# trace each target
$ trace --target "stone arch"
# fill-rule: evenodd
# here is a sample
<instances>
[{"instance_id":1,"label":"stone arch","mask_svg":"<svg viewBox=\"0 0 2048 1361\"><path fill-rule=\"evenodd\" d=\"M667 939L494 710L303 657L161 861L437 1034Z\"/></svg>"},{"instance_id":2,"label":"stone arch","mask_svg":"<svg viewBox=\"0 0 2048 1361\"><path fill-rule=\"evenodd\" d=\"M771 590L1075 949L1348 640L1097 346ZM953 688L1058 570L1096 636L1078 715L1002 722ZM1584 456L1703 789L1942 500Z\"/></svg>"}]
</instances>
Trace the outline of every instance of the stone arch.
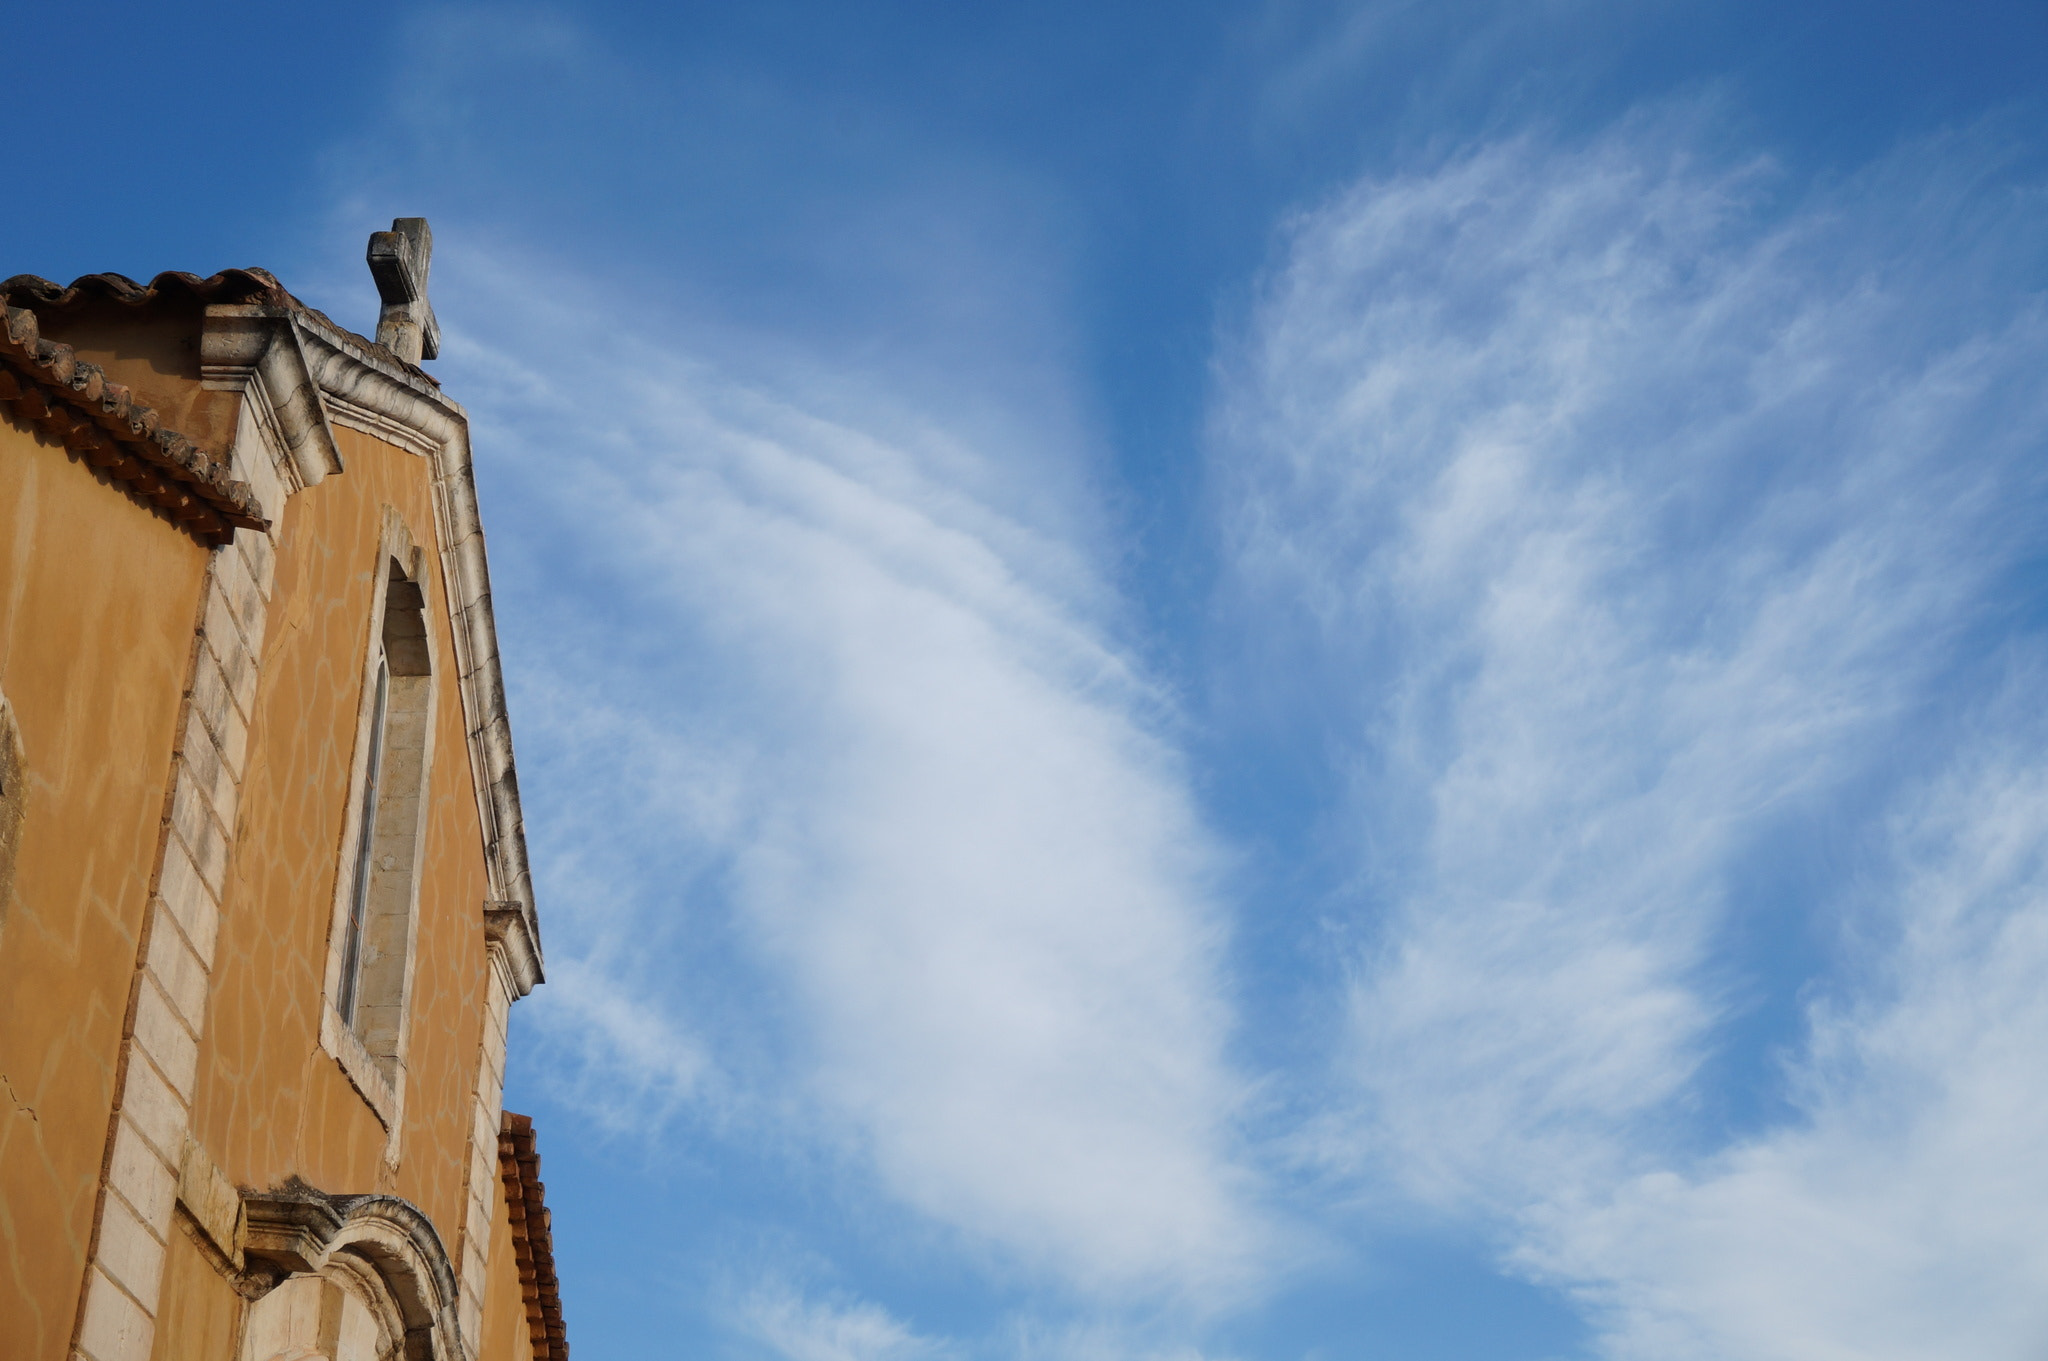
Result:
<instances>
[{"instance_id":1,"label":"stone arch","mask_svg":"<svg viewBox=\"0 0 2048 1361\"><path fill-rule=\"evenodd\" d=\"M250 1276L267 1287L248 1309L240 1361L460 1361L463 1355L456 1312L456 1278L438 1233L424 1212L400 1197L381 1195L332 1197L300 1184L276 1191L244 1194Z\"/></svg>"}]
</instances>

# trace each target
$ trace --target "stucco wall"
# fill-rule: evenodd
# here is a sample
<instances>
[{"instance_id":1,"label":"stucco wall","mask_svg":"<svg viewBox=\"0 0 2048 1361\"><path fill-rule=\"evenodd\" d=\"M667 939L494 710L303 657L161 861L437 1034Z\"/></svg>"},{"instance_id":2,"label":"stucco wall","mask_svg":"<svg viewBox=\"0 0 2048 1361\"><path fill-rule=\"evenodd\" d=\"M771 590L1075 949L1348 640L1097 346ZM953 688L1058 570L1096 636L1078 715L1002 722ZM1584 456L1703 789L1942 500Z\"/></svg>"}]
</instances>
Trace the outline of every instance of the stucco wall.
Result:
<instances>
[{"instance_id":1,"label":"stucco wall","mask_svg":"<svg viewBox=\"0 0 2048 1361\"><path fill-rule=\"evenodd\" d=\"M297 1177L329 1193L394 1193L425 1210L459 1270L472 1129L482 1130L491 1167L496 1130L474 1096L490 994L481 909L489 890L426 459L343 427L335 430L347 470L293 496L280 514L271 597L252 594L238 628L263 651L254 691L233 696L248 719L247 763L237 796L219 810L235 826L220 894L219 942L187 1025L201 1027L189 1135L232 1184L270 1188ZM140 942L163 838L167 794L210 554L33 432L0 422L0 682L25 746L28 814L10 891L0 878L0 1358L63 1361L77 1315ZM321 1041L330 943L386 521L395 514L418 546L435 674L402 1125L396 1140ZM169 1234L157 1294L155 1258L127 1257L92 1277L158 1314L152 1353L161 1361L232 1361L244 1306L181 1212ZM119 345L101 359L193 423L223 427L220 393L195 393L183 342L169 325L124 332L102 317ZM492 1209L488 1307L495 1361L531 1361L501 1189L491 1177L476 1214ZM171 1215L168 1188L154 1213Z\"/></svg>"},{"instance_id":2,"label":"stucco wall","mask_svg":"<svg viewBox=\"0 0 2048 1361\"><path fill-rule=\"evenodd\" d=\"M347 471L293 497L283 526L242 802L242 823L229 879L208 1030L201 1049L194 1133L238 1185L274 1186L293 1174L331 1193L388 1192L412 1200L433 1218L452 1258L458 1251L471 1095L483 1022L485 957L480 906L489 895L434 526L428 461L347 428L337 430ZM324 977L343 842L384 507L394 508L427 553L425 588L436 669L433 760L428 786L404 1124L396 1168L385 1163L386 1130L319 1039Z\"/></svg>"},{"instance_id":3,"label":"stucco wall","mask_svg":"<svg viewBox=\"0 0 2048 1361\"><path fill-rule=\"evenodd\" d=\"M244 1308L242 1299L200 1245L190 1225L177 1223L168 1243L161 1300L153 1342L152 1361L233 1361Z\"/></svg>"},{"instance_id":4,"label":"stucco wall","mask_svg":"<svg viewBox=\"0 0 2048 1361\"><path fill-rule=\"evenodd\" d=\"M218 450L232 445L241 401L239 393L205 387L201 381L199 342L204 304L195 298L166 295L141 308L109 299L78 299L68 307L39 310L40 333L46 338L73 346L81 356L102 367L109 380L129 386L138 400L156 411L164 427L176 430L204 448Z\"/></svg>"},{"instance_id":5,"label":"stucco wall","mask_svg":"<svg viewBox=\"0 0 2048 1361\"><path fill-rule=\"evenodd\" d=\"M26 757L27 807L11 901L0 906L0 1357L60 1361L68 1344L86 1257L121 1040L164 811L164 796L208 555L191 538L95 479L87 468L39 437L0 419L0 686L16 713Z\"/></svg>"}]
</instances>

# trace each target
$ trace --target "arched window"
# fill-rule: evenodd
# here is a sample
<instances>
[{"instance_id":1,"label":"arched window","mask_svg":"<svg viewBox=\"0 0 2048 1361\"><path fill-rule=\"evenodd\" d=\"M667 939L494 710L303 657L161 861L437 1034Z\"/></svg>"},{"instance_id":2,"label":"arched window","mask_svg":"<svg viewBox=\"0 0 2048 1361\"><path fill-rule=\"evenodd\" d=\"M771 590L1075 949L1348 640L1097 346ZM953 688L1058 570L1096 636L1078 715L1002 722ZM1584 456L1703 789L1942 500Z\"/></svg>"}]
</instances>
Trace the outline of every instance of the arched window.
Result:
<instances>
[{"instance_id":1,"label":"arched window","mask_svg":"<svg viewBox=\"0 0 2048 1361\"><path fill-rule=\"evenodd\" d=\"M422 580L426 561L402 534L394 544L388 534L364 686L349 824L338 881L336 936L331 954L329 996L339 1033L334 1049L389 1128L395 1128L396 1105L402 1084L431 732L433 669ZM366 1059L382 1084L358 1071Z\"/></svg>"}]
</instances>

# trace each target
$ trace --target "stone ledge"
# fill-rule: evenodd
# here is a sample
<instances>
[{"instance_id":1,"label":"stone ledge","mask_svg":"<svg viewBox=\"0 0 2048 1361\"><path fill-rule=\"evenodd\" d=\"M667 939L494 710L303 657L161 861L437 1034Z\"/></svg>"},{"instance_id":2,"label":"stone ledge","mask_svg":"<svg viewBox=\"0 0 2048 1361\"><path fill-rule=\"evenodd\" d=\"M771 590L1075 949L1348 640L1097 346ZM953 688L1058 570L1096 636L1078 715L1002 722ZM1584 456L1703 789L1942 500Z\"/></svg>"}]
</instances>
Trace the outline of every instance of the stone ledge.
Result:
<instances>
[{"instance_id":1,"label":"stone ledge","mask_svg":"<svg viewBox=\"0 0 2048 1361\"><path fill-rule=\"evenodd\" d=\"M391 1079L329 1000L324 1006L321 1027L321 1045L341 1068L344 1074L386 1130L388 1140L396 1140L402 1108L402 1094L398 1084Z\"/></svg>"}]
</instances>

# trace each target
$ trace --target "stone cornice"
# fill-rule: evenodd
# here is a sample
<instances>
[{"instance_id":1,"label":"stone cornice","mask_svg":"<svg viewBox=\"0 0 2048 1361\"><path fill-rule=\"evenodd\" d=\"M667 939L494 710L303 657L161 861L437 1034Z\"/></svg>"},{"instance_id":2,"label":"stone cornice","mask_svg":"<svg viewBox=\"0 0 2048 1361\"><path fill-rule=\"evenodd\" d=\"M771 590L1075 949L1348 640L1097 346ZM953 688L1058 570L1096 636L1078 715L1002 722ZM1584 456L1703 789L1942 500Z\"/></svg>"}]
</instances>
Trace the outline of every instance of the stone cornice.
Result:
<instances>
[{"instance_id":1,"label":"stone cornice","mask_svg":"<svg viewBox=\"0 0 2048 1361\"><path fill-rule=\"evenodd\" d=\"M525 996L543 980L542 964L538 940L532 930L529 913L515 901L486 903L484 911L487 948L502 961L511 994L516 998Z\"/></svg>"},{"instance_id":2,"label":"stone cornice","mask_svg":"<svg viewBox=\"0 0 2048 1361\"><path fill-rule=\"evenodd\" d=\"M342 472L342 460L297 327L286 309L246 304L216 304L207 306L201 340L201 375L207 387L241 391L246 399L259 399L301 487L315 485L330 474Z\"/></svg>"}]
</instances>

